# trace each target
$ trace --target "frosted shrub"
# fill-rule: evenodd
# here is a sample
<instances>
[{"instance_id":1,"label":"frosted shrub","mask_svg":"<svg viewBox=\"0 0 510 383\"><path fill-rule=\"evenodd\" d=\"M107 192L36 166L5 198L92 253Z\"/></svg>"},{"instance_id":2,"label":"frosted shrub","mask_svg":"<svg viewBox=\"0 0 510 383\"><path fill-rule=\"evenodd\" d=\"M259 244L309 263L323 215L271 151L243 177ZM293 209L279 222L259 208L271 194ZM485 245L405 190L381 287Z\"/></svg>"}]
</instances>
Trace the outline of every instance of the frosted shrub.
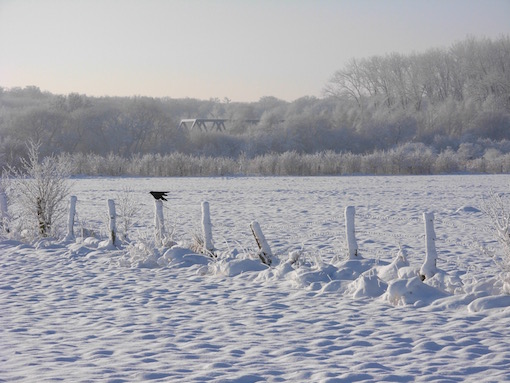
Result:
<instances>
[{"instance_id":1,"label":"frosted shrub","mask_svg":"<svg viewBox=\"0 0 510 383\"><path fill-rule=\"evenodd\" d=\"M146 231L138 233L137 240L129 243L126 249L126 253L121 258L119 262L120 266L140 268L155 268L159 267L157 260L162 254L156 243L153 235L149 231Z\"/></svg>"},{"instance_id":2,"label":"frosted shrub","mask_svg":"<svg viewBox=\"0 0 510 383\"><path fill-rule=\"evenodd\" d=\"M488 197L484 201L482 207L483 212L491 218L492 227L496 237L503 250L503 255L500 259L493 254L490 254L502 271L505 284L505 291L510 294L510 212L509 207L510 203L510 199L491 191Z\"/></svg>"},{"instance_id":3,"label":"frosted shrub","mask_svg":"<svg viewBox=\"0 0 510 383\"><path fill-rule=\"evenodd\" d=\"M205 242L203 235L199 230L195 229L195 230L192 234L192 242L190 246L190 248L193 252L197 253L201 253L203 251Z\"/></svg>"},{"instance_id":4,"label":"frosted shrub","mask_svg":"<svg viewBox=\"0 0 510 383\"><path fill-rule=\"evenodd\" d=\"M291 251L288 256L288 263L296 269L300 268L304 268L312 270L320 270L325 267L325 263L322 256L321 252L304 250L306 249L302 248L298 250Z\"/></svg>"},{"instance_id":5,"label":"frosted shrub","mask_svg":"<svg viewBox=\"0 0 510 383\"><path fill-rule=\"evenodd\" d=\"M166 250L177 244L173 239L175 227L172 227L170 232L166 233L165 237L160 239L156 238L151 230L139 231L136 236L136 239L128 242L125 248L125 253L119 262L121 266L140 268L154 268L166 266L165 261L158 261L164 254Z\"/></svg>"},{"instance_id":6,"label":"frosted shrub","mask_svg":"<svg viewBox=\"0 0 510 383\"><path fill-rule=\"evenodd\" d=\"M131 229L137 222L136 218L138 215L140 207L136 202L134 196L133 190L128 188L124 188L122 192L117 195L116 199L117 203L119 223L120 234L122 240L128 240L128 234Z\"/></svg>"},{"instance_id":7,"label":"frosted shrub","mask_svg":"<svg viewBox=\"0 0 510 383\"><path fill-rule=\"evenodd\" d=\"M10 218L8 212L8 203L7 196L4 191L5 190L0 179L0 234L5 233L9 233L9 222Z\"/></svg>"},{"instance_id":8,"label":"frosted shrub","mask_svg":"<svg viewBox=\"0 0 510 383\"><path fill-rule=\"evenodd\" d=\"M55 233L55 223L66 215L65 203L69 194L70 186L68 179L72 172L72 168L68 161L60 161L54 156L47 157L39 161L39 144L31 142L28 145L28 159L21 159L21 168L7 167L6 182L9 199L17 205L21 227L27 231L29 237L31 232L37 233L37 236L45 237Z\"/></svg>"}]
</instances>

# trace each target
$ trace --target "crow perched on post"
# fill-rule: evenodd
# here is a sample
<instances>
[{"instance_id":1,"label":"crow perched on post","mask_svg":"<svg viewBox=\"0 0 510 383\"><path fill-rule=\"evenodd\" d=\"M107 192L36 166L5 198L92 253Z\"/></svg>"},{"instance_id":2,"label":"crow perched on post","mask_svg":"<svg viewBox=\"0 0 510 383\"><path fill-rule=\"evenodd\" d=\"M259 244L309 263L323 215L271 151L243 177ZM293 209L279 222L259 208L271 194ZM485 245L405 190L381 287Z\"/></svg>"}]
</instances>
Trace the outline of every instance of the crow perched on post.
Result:
<instances>
[{"instance_id":1,"label":"crow perched on post","mask_svg":"<svg viewBox=\"0 0 510 383\"><path fill-rule=\"evenodd\" d=\"M167 201L167 199L165 198L169 192L168 192L150 191L150 193L156 200L160 200Z\"/></svg>"}]
</instances>

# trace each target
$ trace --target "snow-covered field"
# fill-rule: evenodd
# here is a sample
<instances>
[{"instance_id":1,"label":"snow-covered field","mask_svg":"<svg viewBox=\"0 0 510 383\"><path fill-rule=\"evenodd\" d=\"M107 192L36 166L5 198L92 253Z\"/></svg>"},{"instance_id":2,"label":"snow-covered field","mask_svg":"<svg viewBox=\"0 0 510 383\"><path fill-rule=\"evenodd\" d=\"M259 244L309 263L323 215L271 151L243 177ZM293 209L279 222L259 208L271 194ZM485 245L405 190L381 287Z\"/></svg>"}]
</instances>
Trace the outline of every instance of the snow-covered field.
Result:
<instances>
[{"instance_id":1,"label":"snow-covered field","mask_svg":"<svg viewBox=\"0 0 510 383\"><path fill-rule=\"evenodd\" d=\"M8 239L0 239L0 381L128 382L145 381L178 382L366 382L461 381L494 382L510 381L510 296L504 295L498 267L481 249L482 245L501 254L480 207L489 190L508 193L510 176L472 176L273 178L173 178L164 179L126 178L76 179L72 191L78 198L76 232L83 226L103 238L63 242L41 241L30 246ZM120 200L126 197L138 207L129 236L132 242L113 250L103 245L108 199ZM217 259L213 261L201 255L188 255L193 233L200 231L201 201L209 201ZM439 272L423 283L414 271L425 261L424 212L434 212ZM164 210L166 227L178 245L172 249L151 248L155 205L149 190L170 191ZM347 260L344 215L345 206L356 207L356 235L362 260ZM263 266L256 255L256 246L249 224L258 221L275 256L272 267ZM291 266L288 254L301 254L298 262ZM399 247L406 255L408 265L399 256Z\"/></svg>"}]
</instances>

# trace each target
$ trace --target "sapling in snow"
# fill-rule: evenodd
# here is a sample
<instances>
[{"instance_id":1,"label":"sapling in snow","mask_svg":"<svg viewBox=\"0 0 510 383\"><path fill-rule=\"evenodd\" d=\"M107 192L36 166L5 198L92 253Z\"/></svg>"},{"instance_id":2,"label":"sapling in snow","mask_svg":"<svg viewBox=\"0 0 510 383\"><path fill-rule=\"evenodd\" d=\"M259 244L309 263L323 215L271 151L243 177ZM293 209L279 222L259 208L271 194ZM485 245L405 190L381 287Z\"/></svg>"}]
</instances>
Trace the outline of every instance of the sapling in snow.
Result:
<instances>
[{"instance_id":1,"label":"sapling in snow","mask_svg":"<svg viewBox=\"0 0 510 383\"><path fill-rule=\"evenodd\" d=\"M137 217L139 215L140 207L134 197L136 195L132 189L124 187L121 194L120 192L115 198L116 205L118 233L120 238L124 241L129 241L129 236L128 234L133 225L136 223Z\"/></svg>"}]
</instances>

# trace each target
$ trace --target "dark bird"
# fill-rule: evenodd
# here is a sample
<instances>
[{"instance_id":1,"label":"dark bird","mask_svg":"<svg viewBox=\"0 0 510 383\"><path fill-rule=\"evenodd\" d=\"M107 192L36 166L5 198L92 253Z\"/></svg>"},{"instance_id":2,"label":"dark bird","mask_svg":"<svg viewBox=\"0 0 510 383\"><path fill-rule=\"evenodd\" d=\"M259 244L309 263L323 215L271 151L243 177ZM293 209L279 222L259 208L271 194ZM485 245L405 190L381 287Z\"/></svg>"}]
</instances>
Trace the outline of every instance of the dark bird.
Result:
<instances>
[{"instance_id":1,"label":"dark bird","mask_svg":"<svg viewBox=\"0 0 510 383\"><path fill-rule=\"evenodd\" d=\"M160 200L167 201L167 199L165 198L169 192L168 192L150 191L150 193L156 200Z\"/></svg>"}]
</instances>

